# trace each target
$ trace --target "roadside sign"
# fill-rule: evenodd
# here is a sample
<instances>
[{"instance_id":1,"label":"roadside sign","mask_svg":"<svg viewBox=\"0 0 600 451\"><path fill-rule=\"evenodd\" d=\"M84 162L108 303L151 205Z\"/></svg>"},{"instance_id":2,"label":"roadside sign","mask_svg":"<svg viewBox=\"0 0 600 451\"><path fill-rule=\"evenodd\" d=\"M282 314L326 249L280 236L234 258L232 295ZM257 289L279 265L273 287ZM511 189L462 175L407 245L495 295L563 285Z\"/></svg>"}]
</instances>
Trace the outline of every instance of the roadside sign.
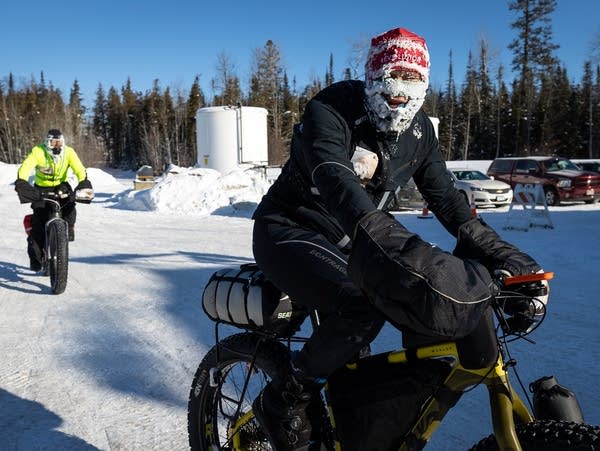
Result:
<instances>
[{"instance_id":1,"label":"roadside sign","mask_svg":"<svg viewBox=\"0 0 600 451\"><path fill-rule=\"evenodd\" d=\"M517 184L514 189L514 198L509 208L504 229L526 231L533 227L554 228L550 216L544 193L543 188L540 184Z\"/></svg>"}]
</instances>

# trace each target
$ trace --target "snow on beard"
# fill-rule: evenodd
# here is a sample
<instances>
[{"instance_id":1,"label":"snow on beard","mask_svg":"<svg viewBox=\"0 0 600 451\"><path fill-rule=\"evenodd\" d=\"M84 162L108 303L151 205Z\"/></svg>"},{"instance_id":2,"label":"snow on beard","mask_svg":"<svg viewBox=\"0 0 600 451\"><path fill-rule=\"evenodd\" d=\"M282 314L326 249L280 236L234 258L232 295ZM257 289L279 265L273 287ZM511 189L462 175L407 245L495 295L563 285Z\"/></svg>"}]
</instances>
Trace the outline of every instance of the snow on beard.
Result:
<instances>
[{"instance_id":1,"label":"snow on beard","mask_svg":"<svg viewBox=\"0 0 600 451\"><path fill-rule=\"evenodd\" d=\"M423 104L429 83L429 55L424 39L408 30L401 28L397 28L377 36L372 39L365 69L365 90L367 111L372 122L380 131L402 133L409 127L414 117ZM395 71L407 71L417 73L420 79L408 80L394 79L389 75ZM396 97L403 95L409 99L406 105L393 108L388 104L387 99L391 97Z\"/></svg>"}]
</instances>

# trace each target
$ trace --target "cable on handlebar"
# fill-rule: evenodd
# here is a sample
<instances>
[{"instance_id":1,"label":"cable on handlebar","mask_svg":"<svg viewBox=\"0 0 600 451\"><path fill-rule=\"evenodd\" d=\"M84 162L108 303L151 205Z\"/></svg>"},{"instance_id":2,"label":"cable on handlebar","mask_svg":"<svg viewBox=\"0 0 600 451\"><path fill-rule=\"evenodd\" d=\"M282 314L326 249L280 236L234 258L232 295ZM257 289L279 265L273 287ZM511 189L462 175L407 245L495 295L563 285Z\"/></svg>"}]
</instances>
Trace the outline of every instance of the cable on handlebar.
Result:
<instances>
[{"instance_id":1,"label":"cable on handlebar","mask_svg":"<svg viewBox=\"0 0 600 451\"><path fill-rule=\"evenodd\" d=\"M546 314L546 305L535 296L518 291L509 290L503 289L495 296L494 309L499 325L505 337L513 337L510 341L525 337L534 331L544 321ZM528 291L534 293L540 293L540 287L528 287Z\"/></svg>"}]
</instances>

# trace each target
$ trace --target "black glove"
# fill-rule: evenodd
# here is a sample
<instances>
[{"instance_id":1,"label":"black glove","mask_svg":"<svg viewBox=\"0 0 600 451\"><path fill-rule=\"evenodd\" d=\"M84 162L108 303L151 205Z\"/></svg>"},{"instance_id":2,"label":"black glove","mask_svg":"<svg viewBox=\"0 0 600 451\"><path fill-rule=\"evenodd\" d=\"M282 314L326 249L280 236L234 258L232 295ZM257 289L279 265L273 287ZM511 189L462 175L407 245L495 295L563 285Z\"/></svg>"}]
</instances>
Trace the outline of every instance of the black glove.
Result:
<instances>
[{"instance_id":1,"label":"black glove","mask_svg":"<svg viewBox=\"0 0 600 451\"><path fill-rule=\"evenodd\" d=\"M15 190L18 196L21 203L28 203L38 201L41 199L41 194L39 190L35 187L31 185L26 181L18 178L15 182Z\"/></svg>"},{"instance_id":2,"label":"black glove","mask_svg":"<svg viewBox=\"0 0 600 451\"><path fill-rule=\"evenodd\" d=\"M80 182L75 188L75 191L77 191L81 189L93 189L91 182L90 183L89 179L86 178Z\"/></svg>"},{"instance_id":3,"label":"black glove","mask_svg":"<svg viewBox=\"0 0 600 451\"><path fill-rule=\"evenodd\" d=\"M498 270L503 270L513 275L522 275L538 272L541 268L534 259L514 246L501 239L497 233L480 218L474 218L459 226L457 244L453 252L455 256L464 259L474 259L482 263L492 274Z\"/></svg>"},{"instance_id":4,"label":"black glove","mask_svg":"<svg viewBox=\"0 0 600 451\"><path fill-rule=\"evenodd\" d=\"M74 200L81 203L90 203L94 197L93 187L90 181L86 178L79 183L76 187L74 193Z\"/></svg>"}]
</instances>

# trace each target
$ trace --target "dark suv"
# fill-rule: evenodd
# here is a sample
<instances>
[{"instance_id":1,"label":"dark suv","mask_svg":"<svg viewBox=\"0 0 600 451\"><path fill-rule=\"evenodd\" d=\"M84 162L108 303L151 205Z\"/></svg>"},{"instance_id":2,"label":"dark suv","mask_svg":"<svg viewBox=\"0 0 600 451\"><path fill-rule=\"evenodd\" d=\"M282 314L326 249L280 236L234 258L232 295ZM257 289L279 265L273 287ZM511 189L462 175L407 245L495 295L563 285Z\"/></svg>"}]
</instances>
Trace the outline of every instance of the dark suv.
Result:
<instances>
[{"instance_id":1,"label":"dark suv","mask_svg":"<svg viewBox=\"0 0 600 451\"><path fill-rule=\"evenodd\" d=\"M579 167L566 158L549 156L547 157L520 157L498 158L493 161L487 172L489 176L507 183L514 189L517 184L541 184L545 194L547 205L557 205L562 201L584 201L591 204L600 198L600 174L581 170Z\"/></svg>"}]
</instances>

